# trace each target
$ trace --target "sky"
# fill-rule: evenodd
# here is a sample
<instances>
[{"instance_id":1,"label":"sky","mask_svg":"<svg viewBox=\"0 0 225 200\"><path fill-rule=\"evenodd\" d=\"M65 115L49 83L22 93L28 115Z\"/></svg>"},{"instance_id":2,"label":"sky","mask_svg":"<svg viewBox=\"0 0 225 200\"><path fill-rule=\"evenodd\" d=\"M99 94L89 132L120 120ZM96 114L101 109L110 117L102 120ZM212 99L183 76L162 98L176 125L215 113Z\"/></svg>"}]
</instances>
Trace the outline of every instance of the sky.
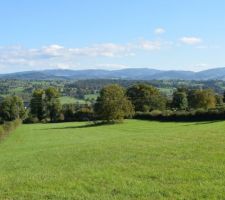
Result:
<instances>
[{"instance_id":1,"label":"sky","mask_svg":"<svg viewBox=\"0 0 225 200\"><path fill-rule=\"evenodd\" d=\"M199 71L212 68L225 67L225 0L190 0L186 1L176 0L59 0L0 0L0 73L5 73L21 71L52 69L104 69L109 70L127 68L153 68L163 70L186 70Z\"/></svg>"}]
</instances>

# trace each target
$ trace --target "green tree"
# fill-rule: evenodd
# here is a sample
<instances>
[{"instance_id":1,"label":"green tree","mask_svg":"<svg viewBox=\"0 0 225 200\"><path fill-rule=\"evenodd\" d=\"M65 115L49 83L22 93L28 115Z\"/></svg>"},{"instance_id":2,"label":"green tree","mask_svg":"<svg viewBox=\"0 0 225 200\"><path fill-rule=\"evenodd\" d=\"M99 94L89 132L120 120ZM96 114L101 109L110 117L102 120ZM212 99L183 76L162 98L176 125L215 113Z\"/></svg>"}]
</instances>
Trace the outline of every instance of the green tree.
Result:
<instances>
[{"instance_id":1,"label":"green tree","mask_svg":"<svg viewBox=\"0 0 225 200\"><path fill-rule=\"evenodd\" d=\"M223 101L225 104L225 92L224 90L223 97Z\"/></svg>"},{"instance_id":2,"label":"green tree","mask_svg":"<svg viewBox=\"0 0 225 200\"><path fill-rule=\"evenodd\" d=\"M42 89L37 89L33 92L32 97L30 103L30 111L33 117L37 117L40 121L44 119L45 117L46 119L46 108L45 95L45 91Z\"/></svg>"},{"instance_id":3,"label":"green tree","mask_svg":"<svg viewBox=\"0 0 225 200\"><path fill-rule=\"evenodd\" d=\"M47 115L50 119L51 122L56 122L60 115L61 107L61 106L59 98L59 93L57 89L52 87L50 87L45 90L45 99L47 111Z\"/></svg>"},{"instance_id":4,"label":"green tree","mask_svg":"<svg viewBox=\"0 0 225 200\"><path fill-rule=\"evenodd\" d=\"M135 111L148 112L154 110L164 110L166 106L166 99L165 97L161 95L160 91L156 88L152 86L145 84L136 84L138 85L131 86L127 91L127 95L131 101L135 108Z\"/></svg>"},{"instance_id":5,"label":"green tree","mask_svg":"<svg viewBox=\"0 0 225 200\"><path fill-rule=\"evenodd\" d=\"M51 123L52 122L57 121L58 117L60 116L61 106L59 98L59 94L58 90L52 87L50 87L44 90L42 89L38 89L34 91L30 103L31 113L33 117L37 117L40 121L44 119L50 118Z\"/></svg>"},{"instance_id":6,"label":"green tree","mask_svg":"<svg viewBox=\"0 0 225 200\"><path fill-rule=\"evenodd\" d=\"M108 122L113 121L121 121L126 117L131 117L134 113L133 107L131 102L128 99L125 94L125 92L123 88L118 85L110 85L105 87L100 91L100 95L97 99L94 110L97 115L98 116L102 119Z\"/></svg>"},{"instance_id":7,"label":"green tree","mask_svg":"<svg viewBox=\"0 0 225 200\"><path fill-rule=\"evenodd\" d=\"M208 89L204 89L206 90L193 90L189 91L188 98L188 100L190 108L198 109L199 108L206 109L215 108L216 106L216 99L215 94L212 90Z\"/></svg>"},{"instance_id":8,"label":"green tree","mask_svg":"<svg viewBox=\"0 0 225 200\"><path fill-rule=\"evenodd\" d=\"M188 103L187 94L184 92L175 91L173 94L172 107L179 110L186 110L188 107Z\"/></svg>"},{"instance_id":9,"label":"green tree","mask_svg":"<svg viewBox=\"0 0 225 200\"><path fill-rule=\"evenodd\" d=\"M216 101L216 105L218 106L222 106L224 104L223 100L223 96L218 94L215 95Z\"/></svg>"},{"instance_id":10,"label":"green tree","mask_svg":"<svg viewBox=\"0 0 225 200\"><path fill-rule=\"evenodd\" d=\"M11 121L17 119L24 119L26 112L23 101L20 97L16 96L7 96L9 97L5 97L1 103L0 108L0 114L3 121Z\"/></svg>"}]
</instances>

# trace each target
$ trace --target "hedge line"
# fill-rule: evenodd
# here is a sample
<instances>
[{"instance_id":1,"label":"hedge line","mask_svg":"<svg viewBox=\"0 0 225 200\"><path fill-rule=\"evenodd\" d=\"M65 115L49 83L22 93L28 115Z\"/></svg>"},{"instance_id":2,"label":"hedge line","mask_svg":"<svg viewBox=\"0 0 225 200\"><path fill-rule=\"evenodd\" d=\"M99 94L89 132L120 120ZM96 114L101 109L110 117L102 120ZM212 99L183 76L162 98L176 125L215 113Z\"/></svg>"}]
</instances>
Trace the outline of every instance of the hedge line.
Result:
<instances>
[{"instance_id":1,"label":"hedge line","mask_svg":"<svg viewBox=\"0 0 225 200\"><path fill-rule=\"evenodd\" d=\"M13 121L9 121L5 122L1 125L0 126L0 141L7 135L14 130L20 125L22 121L19 119L17 119Z\"/></svg>"},{"instance_id":2,"label":"hedge line","mask_svg":"<svg viewBox=\"0 0 225 200\"><path fill-rule=\"evenodd\" d=\"M147 113L136 113L134 117L135 119L148 120L158 121L171 122L189 122L206 121L225 120L225 111L223 110L199 110L195 111L189 111L191 112L185 111L163 111L165 112L158 111L154 111Z\"/></svg>"}]
</instances>

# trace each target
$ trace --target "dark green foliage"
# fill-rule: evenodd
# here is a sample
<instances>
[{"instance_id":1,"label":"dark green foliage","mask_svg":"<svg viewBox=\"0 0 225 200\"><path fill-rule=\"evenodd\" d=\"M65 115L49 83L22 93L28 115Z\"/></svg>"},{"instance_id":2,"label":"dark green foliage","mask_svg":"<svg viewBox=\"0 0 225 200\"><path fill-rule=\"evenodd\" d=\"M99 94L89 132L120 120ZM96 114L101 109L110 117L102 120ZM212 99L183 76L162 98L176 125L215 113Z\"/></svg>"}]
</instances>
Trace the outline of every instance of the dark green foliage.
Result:
<instances>
[{"instance_id":1,"label":"dark green foliage","mask_svg":"<svg viewBox=\"0 0 225 200\"><path fill-rule=\"evenodd\" d=\"M223 106L223 96L218 94L215 95L216 101L216 105L219 106Z\"/></svg>"},{"instance_id":2,"label":"dark green foliage","mask_svg":"<svg viewBox=\"0 0 225 200\"><path fill-rule=\"evenodd\" d=\"M58 120L60 116L61 106L59 99L59 94L57 90L58 89L56 89L52 87L45 89L45 100L47 111L47 115L50 119L51 122L55 122Z\"/></svg>"},{"instance_id":3,"label":"dark green foliage","mask_svg":"<svg viewBox=\"0 0 225 200\"><path fill-rule=\"evenodd\" d=\"M160 94L159 90L155 88L152 86L144 84L139 84L135 85L132 85L134 86L128 88L127 93L127 95L131 101L135 108L136 113L137 111L146 112L154 110L164 110L166 106L166 101L165 97Z\"/></svg>"},{"instance_id":4,"label":"dark green foliage","mask_svg":"<svg viewBox=\"0 0 225 200\"><path fill-rule=\"evenodd\" d=\"M139 112L135 114L134 118L136 119L149 120L163 121L174 122L185 122L204 121L221 120L225 120L225 109L218 110L218 109L207 110L203 109L197 109L199 110L191 111L173 111L166 112L168 111L160 112L156 111L158 112L153 111L148 113L143 113Z\"/></svg>"},{"instance_id":5,"label":"dark green foliage","mask_svg":"<svg viewBox=\"0 0 225 200\"><path fill-rule=\"evenodd\" d=\"M175 93L174 91L172 103L172 107L179 110L186 110L188 107L188 103L187 94L185 92L181 92L177 91Z\"/></svg>"},{"instance_id":6,"label":"dark green foliage","mask_svg":"<svg viewBox=\"0 0 225 200\"><path fill-rule=\"evenodd\" d=\"M42 89L38 89L34 91L30 102L30 111L34 118L35 117L39 119L37 120L41 120L40 121L46 117L46 112L45 95L45 91Z\"/></svg>"},{"instance_id":7,"label":"dark green foliage","mask_svg":"<svg viewBox=\"0 0 225 200\"><path fill-rule=\"evenodd\" d=\"M118 85L110 85L103 88L100 92L100 96L99 96L95 105L95 112L99 118L108 122L111 121L120 121L124 119L126 117L131 117L133 114L133 107L131 103L126 96L125 93L124 89Z\"/></svg>"},{"instance_id":8,"label":"dark green foliage","mask_svg":"<svg viewBox=\"0 0 225 200\"><path fill-rule=\"evenodd\" d=\"M20 97L16 96L6 96L1 103L0 108L0 114L2 121L11 121L17 119L23 119L25 117L26 113L24 106L23 101Z\"/></svg>"},{"instance_id":9,"label":"dark green foliage","mask_svg":"<svg viewBox=\"0 0 225 200\"><path fill-rule=\"evenodd\" d=\"M92 108L88 106L84 107L80 107L82 108L78 109L74 115L75 121L90 121L94 120L94 112Z\"/></svg>"},{"instance_id":10,"label":"dark green foliage","mask_svg":"<svg viewBox=\"0 0 225 200\"><path fill-rule=\"evenodd\" d=\"M59 93L57 89L52 87L50 87L44 90L42 89L38 89L33 92L32 98L30 103L31 113L33 117L34 118L38 118L39 121L42 121L47 119L49 117L51 122L56 122L60 115L61 107L60 101L59 98Z\"/></svg>"},{"instance_id":11,"label":"dark green foliage","mask_svg":"<svg viewBox=\"0 0 225 200\"><path fill-rule=\"evenodd\" d=\"M225 92L224 90L223 97L223 101L225 104Z\"/></svg>"},{"instance_id":12,"label":"dark green foliage","mask_svg":"<svg viewBox=\"0 0 225 200\"><path fill-rule=\"evenodd\" d=\"M69 122L70 121L75 121L75 119L74 115L76 111L76 104L65 104L64 106L63 104L62 111L64 115L64 120Z\"/></svg>"}]
</instances>

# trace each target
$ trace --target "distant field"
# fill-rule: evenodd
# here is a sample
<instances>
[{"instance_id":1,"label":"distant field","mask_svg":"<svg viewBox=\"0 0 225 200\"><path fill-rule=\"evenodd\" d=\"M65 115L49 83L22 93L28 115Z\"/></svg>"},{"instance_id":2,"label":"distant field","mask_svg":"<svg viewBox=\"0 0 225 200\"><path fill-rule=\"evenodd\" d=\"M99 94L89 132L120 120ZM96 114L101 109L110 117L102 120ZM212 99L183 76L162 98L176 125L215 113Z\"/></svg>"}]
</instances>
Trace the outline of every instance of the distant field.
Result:
<instances>
[{"instance_id":1,"label":"distant field","mask_svg":"<svg viewBox=\"0 0 225 200\"><path fill-rule=\"evenodd\" d=\"M175 89L171 88L158 88L160 91L161 92L164 94L168 96L172 96L173 93Z\"/></svg>"},{"instance_id":2,"label":"distant field","mask_svg":"<svg viewBox=\"0 0 225 200\"><path fill-rule=\"evenodd\" d=\"M60 97L60 100L61 104L72 104L76 103L80 104L84 104L87 102L84 100L77 99L72 97L64 96L65 97Z\"/></svg>"},{"instance_id":3,"label":"distant field","mask_svg":"<svg viewBox=\"0 0 225 200\"><path fill-rule=\"evenodd\" d=\"M89 95L85 95L85 99L90 99L88 100L92 99L96 100L98 96L98 94L87 94Z\"/></svg>"},{"instance_id":4,"label":"distant field","mask_svg":"<svg viewBox=\"0 0 225 200\"><path fill-rule=\"evenodd\" d=\"M24 125L20 127L0 144L0 199L25 199L29 200L36 199L45 199L106 200L123 200L186 199L225 199L225 193L225 122L205 123L165 123L130 120L122 124L106 126L85 127L86 123L71 123Z\"/></svg>"}]
</instances>

